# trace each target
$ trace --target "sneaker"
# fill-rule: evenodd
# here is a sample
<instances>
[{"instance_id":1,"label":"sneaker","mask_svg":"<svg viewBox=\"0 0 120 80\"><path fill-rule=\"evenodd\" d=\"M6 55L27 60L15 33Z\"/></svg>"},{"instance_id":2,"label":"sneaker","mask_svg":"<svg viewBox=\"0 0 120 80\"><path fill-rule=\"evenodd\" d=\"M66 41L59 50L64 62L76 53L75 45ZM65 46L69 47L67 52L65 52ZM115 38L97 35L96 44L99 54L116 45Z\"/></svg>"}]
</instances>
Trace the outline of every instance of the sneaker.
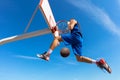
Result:
<instances>
[{"instance_id":1,"label":"sneaker","mask_svg":"<svg viewBox=\"0 0 120 80\"><path fill-rule=\"evenodd\" d=\"M49 56L51 55L47 54L47 52L42 53L44 54L37 54L37 58L38 57L44 60L49 61Z\"/></svg>"},{"instance_id":2,"label":"sneaker","mask_svg":"<svg viewBox=\"0 0 120 80\"><path fill-rule=\"evenodd\" d=\"M100 59L100 60L96 62L97 66L102 69L104 69L109 73L113 72L112 71L111 69L104 59Z\"/></svg>"}]
</instances>

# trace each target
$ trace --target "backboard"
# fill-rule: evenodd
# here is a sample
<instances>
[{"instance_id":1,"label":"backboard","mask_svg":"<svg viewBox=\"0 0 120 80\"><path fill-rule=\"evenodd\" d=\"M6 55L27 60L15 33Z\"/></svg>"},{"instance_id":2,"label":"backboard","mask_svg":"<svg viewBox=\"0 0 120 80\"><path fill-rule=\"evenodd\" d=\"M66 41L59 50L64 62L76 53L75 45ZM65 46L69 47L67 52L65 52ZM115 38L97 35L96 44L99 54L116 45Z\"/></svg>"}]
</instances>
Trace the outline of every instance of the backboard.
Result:
<instances>
[{"instance_id":1,"label":"backboard","mask_svg":"<svg viewBox=\"0 0 120 80\"><path fill-rule=\"evenodd\" d=\"M40 0L39 6L42 13L47 23L50 28L50 29L55 26L56 26L56 22L53 15L50 5L48 1L49 0Z\"/></svg>"},{"instance_id":2,"label":"backboard","mask_svg":"<svg viewBox=\"0 0 120 80\"><path fill-rule=\"evenodd\" d=\"M23 32L26 32L28 29L36 13L39 8L40 8L41 11L47 23L50 28L50 29L46 28L48 29L45 29L37 31L27 33L21 34L23 35L17 35L5 38L1 39L0 40L0 45L11 42L24 39L37 36L40 35L46 34L52 32L49 30L53 28L51 27L55 27L56 26L56 22L53 15L52 11L49 4L48 0L40 0L40 2L38 6L36 8L27 26L26 27L25 31Z\"/></svg>"}]
</instances>

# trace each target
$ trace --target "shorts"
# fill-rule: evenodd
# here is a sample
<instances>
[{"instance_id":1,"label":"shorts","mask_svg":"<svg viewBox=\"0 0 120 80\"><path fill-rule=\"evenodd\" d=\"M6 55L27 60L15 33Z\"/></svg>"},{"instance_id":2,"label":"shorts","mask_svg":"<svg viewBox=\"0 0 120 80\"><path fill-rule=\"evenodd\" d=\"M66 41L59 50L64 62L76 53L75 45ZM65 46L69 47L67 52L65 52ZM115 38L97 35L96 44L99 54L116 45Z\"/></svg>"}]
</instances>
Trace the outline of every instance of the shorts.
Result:
<instances>
[{"instance_id":1,"label":"shorts","mask_svg":"<svg viewBox=\"0 0 120 80\"><path fill-rule=\"evenodd\" d=\"M82 48L82 45L83 39L80 35L80 34L76 32L77 33L70 33L62 34L61 37L65 45L71 45L72 49L74 54L76 55L76 54L80 56L82 55L82 50L81 52Z\"/></svg>"}]
</instances>

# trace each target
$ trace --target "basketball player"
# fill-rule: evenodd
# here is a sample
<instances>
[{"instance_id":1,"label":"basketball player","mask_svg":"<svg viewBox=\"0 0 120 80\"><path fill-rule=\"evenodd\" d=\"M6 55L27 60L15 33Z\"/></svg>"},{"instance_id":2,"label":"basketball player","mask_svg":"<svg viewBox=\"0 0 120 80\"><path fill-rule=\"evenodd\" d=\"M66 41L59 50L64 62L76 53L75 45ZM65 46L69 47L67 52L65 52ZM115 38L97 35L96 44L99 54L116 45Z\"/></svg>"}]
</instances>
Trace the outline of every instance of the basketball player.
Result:
<instances>
[{"instance_id":1,"label":"basketball player","mask_svg":"<svg viewBox=\"0 0 120 80\"><path fill-rule=\"evenodd\" d=\"M49 50L46 52L42 54L37 54L38 57L47 61L49 61L50 57L50 55L54 49L58 46L61 41L62 41L67 45L71 45L72 49L73 49L73 53L74 53L78 62L82 62L91 63L95 64L102 69L108 70L106 71L110 73L111 73L111 69L110 68L107 64L104 59L96 60L83 56L82 56L81 52L82 54L81 50L82 46L83 37L79 28L79 24L78 23L75 19L71 19L68 23L68 27L71 32L69 33L63 34L57 37L55 37L55 38L51 45ZM56 29L55 27L53 30L52 28L52 32L55 33Z\"/></svg>"}]
</instances>

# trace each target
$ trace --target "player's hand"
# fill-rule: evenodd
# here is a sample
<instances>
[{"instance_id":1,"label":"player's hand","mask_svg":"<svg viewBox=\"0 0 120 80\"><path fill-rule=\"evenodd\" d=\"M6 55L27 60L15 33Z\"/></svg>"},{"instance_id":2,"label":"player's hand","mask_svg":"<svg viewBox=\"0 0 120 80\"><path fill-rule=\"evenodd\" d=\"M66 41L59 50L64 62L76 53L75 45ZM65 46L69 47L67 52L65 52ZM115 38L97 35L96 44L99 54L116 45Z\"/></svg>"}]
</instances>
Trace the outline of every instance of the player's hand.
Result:
<instances>
[{"instance_id":1,"label":"player's hand","mask_svg":"<svg viewBox=\"0 0 120 80\"><path fill-rule=\"evenodd\" d=\"M56 26L54 28L53 26L51 30L52 32L53 33L58 30Z\"/></svg>"}]
</instances>

